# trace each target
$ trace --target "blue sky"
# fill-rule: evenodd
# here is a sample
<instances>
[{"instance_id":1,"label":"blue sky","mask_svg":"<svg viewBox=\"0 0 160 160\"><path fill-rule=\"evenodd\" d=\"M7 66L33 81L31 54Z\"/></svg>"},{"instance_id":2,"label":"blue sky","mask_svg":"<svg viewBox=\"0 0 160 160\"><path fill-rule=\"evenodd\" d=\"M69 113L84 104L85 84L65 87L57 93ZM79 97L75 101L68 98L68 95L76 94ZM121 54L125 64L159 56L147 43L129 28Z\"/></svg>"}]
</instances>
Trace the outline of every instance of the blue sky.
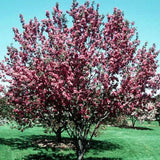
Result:
<instances>
[{"instance_id":1,"label":"blue sky","mask_svg":"<svg viewBox=\"0 0 160 160\"><path fill-rule=\"evenodd\" d=\"M148 41L150 47L152 43L156 43L157 49L160 49L160 0L95 0L95 2L100 4L100 12L104 14L112 13L113 12L113 8L116 7L120 9L124 12L125 18L129 20L130 21L134 21L138 32L139 32L139 39L141 40L141 44L142 44L146 41ZM20 13L24 15L24 18L27 23L28 21L36 16L39 20L45 18L45 14L46 10L52 11L53 5L54 7L57 1L60 5L60 9L64 11L69 10L72 0L0 0L0 59L1 61L6 54L6 47L12 43L14 43L13 36L12 27L21 28L21 24L19 20L19 15ZM85 0L79 0L80 5L81 4L85 2Z\"/></svg>"}]
</instances>

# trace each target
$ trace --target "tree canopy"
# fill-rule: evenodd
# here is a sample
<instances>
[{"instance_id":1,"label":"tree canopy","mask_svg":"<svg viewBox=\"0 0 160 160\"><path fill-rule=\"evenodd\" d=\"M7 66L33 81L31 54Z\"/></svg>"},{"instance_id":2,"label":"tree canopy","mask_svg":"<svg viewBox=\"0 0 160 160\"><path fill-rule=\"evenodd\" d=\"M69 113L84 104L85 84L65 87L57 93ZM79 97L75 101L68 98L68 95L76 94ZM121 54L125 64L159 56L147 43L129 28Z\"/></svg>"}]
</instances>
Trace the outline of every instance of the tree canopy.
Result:
<instances>
[{"instance_id":1,"label":"tree canopy","mask_svg":"<svg viewBox=\"0 0 160 160\"><path fill-rule=\"evenodd\" d=\"M75 141L76 151L78 160L83 159L84 154L88 148L93 137L102 121L108 117L108 115L113 116L118 113L122 113L130 115L135 109L139 108L143 109L145 103L150 102L153 96L159 87L159 76L156 72L158 66L156 59L158 55L154 45L148 50L145 44L142 48L138 47L140 42L135 34L136 30L134 24L124 19L124 16L120 9L115 8L113 14L104 16L99 13L99 5L96 6L87 2L82 5L78 5L78 2L74 1L71 7L66 13L72 18L71 27L67 26L67 21L63 12L59 8L58 3L53 9L52 16L49 11L46 11L46 18L39 22L36 17L27 24L21 14L20 18L23 30L21 34L17 28L13 28L15 41L19 43L19 47L10 46L5 59L0 65L2 81L9 83L6 95L9 103L14 105L14 115L15 119L23 128L31 126L35 123L39 122L47 128L51 128L53 132L61 133L64 128L68 133ZM151 90L150 94L147 90Z\"/></svg>"}]
</instances>

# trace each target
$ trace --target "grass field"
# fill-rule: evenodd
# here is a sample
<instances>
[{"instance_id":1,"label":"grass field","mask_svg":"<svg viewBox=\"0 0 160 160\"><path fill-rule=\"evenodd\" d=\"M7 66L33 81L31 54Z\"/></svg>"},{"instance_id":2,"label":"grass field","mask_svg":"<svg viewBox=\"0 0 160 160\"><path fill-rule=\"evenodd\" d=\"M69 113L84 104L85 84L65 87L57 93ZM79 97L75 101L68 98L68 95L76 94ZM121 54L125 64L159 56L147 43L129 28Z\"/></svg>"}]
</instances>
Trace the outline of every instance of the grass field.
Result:
<instances>
[{"instance_id":1,"label":"grass field","mask_svg":"<svg viewBox=\"0 0 160 160\"><path fill-rule=\"evenodd\" d=\"M145 124L141 126L137 123L137 129L126 128L110 127L106 127L106 129L100 130L101 134L93 140L92 145L90 151L86 153L85 158L87 160L160 160L160 127L155 123L150 124L152 125ZM15 129L10 129L10 127L6 125L7 126L0 126L0 160L71 160L75 159L74 151L72 149L68 149L64 147L58 148L54 148L49 146L41 145L41 142L46 142L48 143L55 140L54 135L46 134L44 133L42 128L38 127L28 129L23 132L21 132ZM66 142L69 140L65 134L63 136Z\"/></svg>"}]
</instances>

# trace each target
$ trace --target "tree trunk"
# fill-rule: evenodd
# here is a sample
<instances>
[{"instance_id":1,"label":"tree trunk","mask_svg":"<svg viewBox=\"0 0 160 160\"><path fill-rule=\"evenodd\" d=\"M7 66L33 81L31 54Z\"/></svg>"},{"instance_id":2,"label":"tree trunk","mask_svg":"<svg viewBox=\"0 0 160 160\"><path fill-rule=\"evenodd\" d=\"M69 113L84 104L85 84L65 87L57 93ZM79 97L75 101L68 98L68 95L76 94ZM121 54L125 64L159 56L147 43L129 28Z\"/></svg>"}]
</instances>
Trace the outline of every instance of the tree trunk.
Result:
<instances>
[{"instance_id":1,"label":"tree trunk","mask_svg":"<svg viewBox=\"0 0 160 160\"><path fill-rule=\"evenodd\" d=\"M132 124L133 129L135 126L136 120L133 116L131 118Z\"/></svg>"},{"instance_id":2,"label":"tree trunk","mask_svg":"<svg viewBox=\"0 0 160 160\"><path fill-rule=\"evenodd\" d=\"M148 120L148 124L151 124L151 120Z\"/></svg>"},{"instance_id":3,"label":"tree trunk","mask_svg":"<svg viewBox=\"0 0 160 160\"><path fill-rule=\"evenodd\" d=\"M83 159L84 153L82 153L77 156L77 160L83 160L84 158Z\"/></svg>"},{"instance_id":4,"label":"tree trunk","mask_svg":"<svg viewBox=\"0 0 160 160\"><path fill-rule=\"evenodd\" d=\"M76 148L77 160L83 160L84 159L85 147L83 143L82 139L78 139L77 142Z\"/></svg>"},{"instance_id":5,"label":"tree trunk","mask_svg":"<svg viewBox=\"0 0 160 160\"><path fill-rule=\"evenodd\" d=\"M58 143L62 141L62 138L61 134L62 132L60 127L55 134L56 134L56 138Z\"/></svg>"},{"instance_id":6,"label":"tree trunk","mask_svg":"<svg viewBox=\"0 0 160 160\"><path fill-rule=\"evenodd\" d=\"M135 121L132 121L132 126L134 129L135 125Z\"/></svg>"}]
</instances>

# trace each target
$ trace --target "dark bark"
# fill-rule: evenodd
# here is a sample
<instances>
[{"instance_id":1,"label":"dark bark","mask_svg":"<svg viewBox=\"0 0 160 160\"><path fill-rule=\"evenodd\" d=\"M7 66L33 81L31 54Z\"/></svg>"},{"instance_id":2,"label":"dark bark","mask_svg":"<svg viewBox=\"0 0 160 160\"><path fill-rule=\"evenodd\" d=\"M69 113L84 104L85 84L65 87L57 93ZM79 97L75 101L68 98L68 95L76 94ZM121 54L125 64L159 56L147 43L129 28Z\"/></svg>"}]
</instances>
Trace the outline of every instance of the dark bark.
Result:
<instances>
[{"instance_id":1,"label":"dark bark","mask_svg":"<svg viewBox=\"0 0 160 160\"><path fill-rule=\"evenodd\" d=\"M136 120L134 116L132 116L131 118L132 124L133 129L135 126Z\"/></svg>"},{"instance_id":2,"label":"dark bark","mask_svg":"<svg viewBox=\"0 0 160 160\"><path fill-rule=\"evenodd\" d=\"M55 132L57 141L58 143L62 141L62 137L61 132L62 134L62 128L57 128L59 129Z\"/></svg>"},{"instance_id":3,"label":"dark bark","mask_svg":"<svg viewBox=\"0 0 160 160\"><path fill-rule=\"evenodd\" d=\"M82 139L78 138L80 139L77 140L76 149L77 160L83 160L84 158L84 154L86 150L85 149L86 146L82 143L84 143Z\"/></svg>"},{"instance_id":4,"label":"dark bark","mask_svg":"<svg viewBox=\"0 0 160 160\"><path fill-rule=\"evenodd\" d=\"M132 122L132 126L134 129L135 125L135 121Z\"/></svg>"}]
</instances>

